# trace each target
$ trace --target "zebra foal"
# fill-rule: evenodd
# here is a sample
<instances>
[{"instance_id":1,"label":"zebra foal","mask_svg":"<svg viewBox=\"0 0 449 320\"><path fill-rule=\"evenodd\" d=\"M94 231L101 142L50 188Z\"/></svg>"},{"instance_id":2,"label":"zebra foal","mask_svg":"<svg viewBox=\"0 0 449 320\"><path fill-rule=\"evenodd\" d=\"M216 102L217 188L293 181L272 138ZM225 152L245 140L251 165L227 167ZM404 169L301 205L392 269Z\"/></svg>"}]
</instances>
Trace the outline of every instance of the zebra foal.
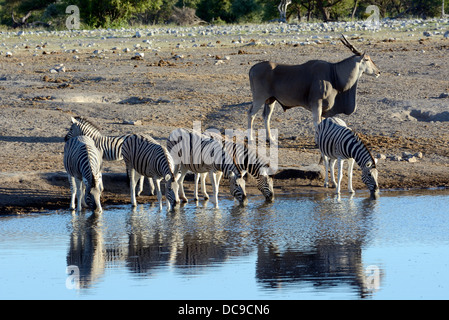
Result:
<instances>
[{"instance_id":1,"label":"zebra foal","mask_svg":"<svg viewBox=\"0 0 449 320\"><path fill-rule=\"evenodd\" d=\"M71 192L71 196L70 209L75 210L75 200L77 197L77 207L79 212L83 206L88 206L98 214L102 211L100 199L103 188L101 169L102 163L102 152L96 148L94 141L90 137L84 136L77 136L66 141L64 148L64 167L68 174L69 181Z\"/></svg>"},{"instance_id":2,"label":"zebra foal","mask_svg":"<svg viewBox=\"0 0 449 320\"><path fill-rule=\"evenodd\" d=\"M123 159L122 152L122 147L124 140L130 135L128 134L117 136L105 136L101 133L99 128L87 119L79 116L77 117L71 117L71 126L65 138L67 140L72 137L83 135L88 136L93 139L97 148L103 152L103 159L106 161L118 161ZM137 194L138 197L143 190L144 177L142 176L140 180L139 188ZM150 194L154 196L154 184L152 178L148 178L150 186Z\"/></svg>"},{"instance_id":3,"label":"zebra foal","mask_svg":"<svg viewBox=\"0 0 449 320\"><path fill-rule=\"evenodd\" d=\"M137 206L135 191L137 181L141 176L150 177L155 181L157 197L161 209L162 207L162 195L160 187L161 180L165 179L165 196L167 200L167 204L168 210L172 209L178 201L178 185L175 179L174 163L172 157L165 147L162 146L152 138L146 135L138 134L130 134L123 143L122 150L123 158L126 165L130 180L131 203L133 207Z\"/></svg>"},{"instance_id":4,"label":"zebra foal","mask_svg":"<svg viewBox=\"0 0 449 320\"><path fill-rule=\"evenodd\" d=\"M325 182L324 186L328 188L328 170L330 165L330 171L332 182L336 188L336 194L340 193L341 182L343 174L343 164L344 160L348 160L348 189L350 193L355 193L352 184L352 176L354 163L355 161L362 170L362 180L367 186L371 193L371 196L375 196L379 192L378 181L378 173L375 160L368 149L360 138L348 127L344 121L338 118L332 117L323 120L317 127L315 139L323 157L325 165ZM334 169L334 165L338 159L338 181L335 185Z\"/></svg>"},{"instance_id":5,"label":"zebra foal","mask_svg":"<svg viewBox=\"0 0 449 320\"><path fill-rule=\"evenodd\" d=\"M180 189L180 197L183 202L188 202L184 192L183 183L185 176L188 171L198 174L205 178L205 173L209 173L211 182L213 189L213 201L216 207L218 207L218 197L219 185L222 174L230 180L230 194L242 205L247 203L245 187L245 181L243 177L246 172L240 172L234 163L232 158L219 140L191 130L182 128L172 131L167 142L167 148L176 161L176 172L181 172L177 179ZM202 180L203 185L204 187L204 180ZM195 196L197 198L197 191Z\"/></svg>"}]
</instances>

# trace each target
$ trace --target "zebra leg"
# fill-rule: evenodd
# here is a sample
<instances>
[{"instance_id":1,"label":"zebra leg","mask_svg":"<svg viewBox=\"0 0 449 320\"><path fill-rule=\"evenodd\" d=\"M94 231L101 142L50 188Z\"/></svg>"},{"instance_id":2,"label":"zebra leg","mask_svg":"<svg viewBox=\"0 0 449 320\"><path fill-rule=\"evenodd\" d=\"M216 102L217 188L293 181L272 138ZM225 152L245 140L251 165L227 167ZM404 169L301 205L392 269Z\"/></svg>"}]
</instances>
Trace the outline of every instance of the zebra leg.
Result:
<instances>
[{"instance_id":1,"label":"zebra leg","mask_svg":"<svg viewBox=\"0 0 449 320\"><path fill-rule=\"evenodd\" d=\"M329 159L327 156L322 155L323 160L324 158L325 172L325 178L324 187L327 188L329 187L329 182L328 184L329 178L328 180L329 164L330 160Z\"/></svg>"},{"instance_id":2,"label":"zebra leg","mask_svg":"<svg viewBox=\"0 0 449 320\"><path fill-rule=\"evenodd\" d=\"M340 194L341 187L341 183L343 174L343 168L344 160L340 158L338 160L338 180L336 190L336 194Z\"/></svg>"},{"instance_id":3,"label":"zebra leg","mask_svg":"<svg viewBox=\"0 0 449 320\"><path fill-rule=\"evenodd\" d=\"M77 189L76 182L74 177L70 175L68 175L68 178L70 187L71 195L70 208L71 210L75 210L76 209L75 204Z\"/></svg>"},{"instance_id":4,"label":"zebra leg","mask_svg":"<svg viewBox=\"0 0 449 320\"><path fill-rule=\"evenodd\" d=\"M353 158L349 158L351 159L348 159L348 190L350 193L354 193L355 192L352 185L353 171L354 164L355 160Z\"/></svg>"},{"instance_id":5,"label":"zebra leg","mask_svg":"<svg viewBox=\"0 0 449 320\"><path fill-rule=\"evenodd\" d=\"M264 119L266 132L267 138L266 137L268 143L272 144L275 144L275 142L272 137L271 132L270 124L271 118L271 116L274 110L275 105L275 101L269 104L265 104L263 113L263 117Z\"/></svg>"},{"instance_id":6,"label":"zebra leg","mask_svg":"<svg viewBox=\"0 0 449 320\"><path fill-rule=\"evenodd\" d=\"M155 182L156 191L158 203L159 203L160 210L162 210L162 194L160 186L160 181L161 183L162 178L159 178L153 177L153 179Z\"/></svg>"},{"instance_id":7,"label":"zebra leg","mask_svg":"<svg viewBox=\"0 0 449 320\"><path fill-rule=\"evenodd\" d=\"M335 165L337 161L337 159L333 159L329 160L328 158L330 169L330 173L332 185L332 187L336 187L337 184L335 178Z\"/></svg>"},{"instance_id":8,"label":"zebra leg","mask_svg":"<svg viewBox=\"0 0 449 320\"><path fill-rule=\"evenodd\" d=\"M136 179L138 174L134 168L128 168L128 170L130 181L130 185L131 203L133 207L136 207L137 205L135 190L136 184L137 183Z\"/></svg>"},{"instance_id":9,"label":"zebra leg","mask_svg":"<svg viewBox=\"0 0 449 320\"><path fill-rule=\"evenodd\" d=\"M208 173L202 173L201 176L201 186L203 194L204 200L208 200L209 199L209 195L207 194L206 183L205 184L206 178Z\"/></svg>"},{"instance_id":10,"label":"zebra leg","mask_svg":"<svg viewBox=\"0 0 449 320\"><path fill-rule=\"evenodd\" d=\"M218 208L218 192L219 186L217 182L217 177L215 172L212 171L209 173L212 186L213 190L213 201L215 205L216 208Z\"/></svg>"},{"instance_id":11,"label":"zebra leg","mask_svg":"<svg viewBox=\"0 0 449 320\"><path fill-rule=\"evenodd\" d=\"M194 178L194 200L196 203L199 199L198 192L198 183L201 177L202 177L201 173L195 173Z\"/></svg>"},{"instance_id":12,"label":"zebra leg","mask_svg":"<svg viewBox=\"0 0 449 320\"><path fill-rule=\"evenodd\" d=\"M139 188L138 188L136 196L139 197L142 192L144 187L144 183L145 177L143 176L141 176L139 180Z\"/></svg>"},{"instance_id":13,"label":"zebra leg","mask_svg":"<svg viewBox=\"0 0 449 320\"><path fill-rule=\"evenodd\" d=\"M150 192L149 193L150 195L154 195L155 190L155 186L152 178L150 177L149 176L148 180L150 188Z\"/></svg>"},{"instance_id":14,"label":"zebra leg","mask_svg":"<svg viewBox=\"0 0 449 320\"><path fill-rule=\"evenodd\" d=\"M76 188L77 206L77 210L80 211L82 210L83 206L86 206L84 198L84 186L81 180L75 178Z\"/></svg>"},{"instance_id":15,"label":"zebra leg","mask_svg":"<svg viewBox=\"0 0 449 320\"><path fill-rule=\"evenodd\" d=\"M178 186L179 190L179 198L181 202L186 203L188 202L188 200L186 196L185 197L184 185L183 185L187 170L183 168L181 168L181 170L180 174L177 179Z\"/></svg>"}]
</instances>

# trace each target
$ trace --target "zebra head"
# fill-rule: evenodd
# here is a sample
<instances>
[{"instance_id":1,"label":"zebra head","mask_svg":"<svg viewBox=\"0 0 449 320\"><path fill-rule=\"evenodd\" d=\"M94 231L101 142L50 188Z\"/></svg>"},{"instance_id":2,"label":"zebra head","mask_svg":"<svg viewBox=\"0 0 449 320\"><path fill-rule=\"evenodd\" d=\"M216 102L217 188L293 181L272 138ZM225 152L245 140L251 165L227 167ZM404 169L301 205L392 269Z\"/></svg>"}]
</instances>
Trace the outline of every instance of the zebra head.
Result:
<instances>
[{"instance_id":1,"label":"zebra head","mask_svg":"<svg viewBox=\"0 0 449 320\"><path fill-rule=\"evenodd\" d=\"M174 175L167 174L164 178L165 180L165 196L167 200L167 210L173 210L176 205L176 204L180 202L178 194L178 184L174 178Z\"/></svg>"},{"instance_id":2,"label":"zebra head","mask_svg":"<svg viewBox=\"0 0 449 320\"><path fill-rule=\"evenodd\" d=\"M83 179L85 186L86 186L85 201L89 208L91 208L94 212L95 213L101 213L102 211L101 203L100 199L103 188L101 174L98 176L93 178L92 185L89 185L87 181Z\"/></svg>"},{"instance_id":3,"label":"zebra head","mask_svg":"<svg viewBox=\"0 0 449 320\"><path fill-rule=\"evenodd\" d=\"M378 171L376 167L375 161L368 161L362 168L362 180L367 186L370 191L372 197L376 197L378 193L379 189L378 182Z\"/></svg>"},{"instance_id":4,"label":"zebra head","mask_svg":"<svg viewBox=\"0 0 449 320\"><path fill-rule=\"evenodd\" d=\"M264 167L260 169L260 174L257 180L257 187L265 197L267 202L272 202L274 199L273 180L272 176L268 175L268 170Z\"/></svg>"},{"instance_id":5,"label":"zebra head","mask_svg":"<svg viewBox=\"0 0 449 320\"><path fill-rule=\"evenodd\" d=\"M244 178L243 178L246 172L244 172L236 174L235 173L231 171L229 175L230 185L230 190L231 194L235 199L239 201L240 205L246 205L247 203L247 198L245 188L245 182Z\"/></svg>"}]
</instances>

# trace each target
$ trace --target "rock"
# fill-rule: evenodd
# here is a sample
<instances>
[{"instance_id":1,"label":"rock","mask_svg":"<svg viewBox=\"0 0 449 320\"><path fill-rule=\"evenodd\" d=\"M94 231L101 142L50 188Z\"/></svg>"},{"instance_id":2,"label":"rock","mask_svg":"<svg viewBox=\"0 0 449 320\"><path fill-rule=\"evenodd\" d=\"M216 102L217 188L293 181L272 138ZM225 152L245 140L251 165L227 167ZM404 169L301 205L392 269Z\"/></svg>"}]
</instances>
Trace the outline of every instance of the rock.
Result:
<instances>
[{"instance_id":1,"label":"rock","mask_svg":"<svg viewBox=\"0 0 449 320\"><path fill-rule=\"evenodd\" d=\"M423 35L427 37L431 37L432 35L429 31L425 31L424 30Z\"/></svg>"},{"instance_id":2,"label":"rock","mask_svg":"<svg viewBox=\"0 0 449 320\"><path fill-rule=\"evenodd\" d=\"M423 153L422 152L418 152L413 155L413 156L417 158L422 159L423 157Z\"/></svg>"},{"instance_id":3,"label":"rock","mask_svg":"<svg viewBox=\"0 0 449 320\"><path fill-rule=\"evenodd\" d=\"M123 51L124 52L126 53L132 51L128 48L124 48Z\"/></svg>"},{"instance_id":4,"label":"rock","mask_svg":"<svg viewBox=\"0 0 449 320\"><path fill-rule=\"evenodd\" d=\"M137 60L142 60L144 57L144 53L140 53L138 52L130 59Z\"/></svg>"},{"instance_id":5,"label":"rock","mask_svg":"<svg viewBox=\"0 0 449 320\"><path fill-rule=\"evenodd\" d=\"M389 158L388 159L392 161L401 161L402 159L402 157L401 156L391 155L387 157Z\"/></svg>"},{"instance_id":6,"label":"rock","mask_svg":"<svg viewBox=\"0 0 449 320\"><path fill-rule=\"evenodd\" d=\"M449 38L449 31L446 31L444 34L444 38Z\"/></svg>"},{"instance_id":7,"label":"rock","mask_svg":"<svg viewBox=\"0 0 449 320\"><path fill-rule=\"evenodd\" d=\"M409 158L413 157L413 154L409 152L402 152L402 158L406 159Z\"/></svg>"},{"instance_id":8,"label":"rock","mask_svg":"<svg viewBox=\"0 0 449 320\"><path fill-rule=\"evenodd\" d=\"M5 56L8 57L12 57L12 52L8 51L9 52L6 52Z\"/></svg>"},{"instance_id":9,"label":"rock","mask_svg":"<svg viewBox=\"0 0 449 320\"><path fill-rule=\"evenodd\" d=\"M133 37L134 38L141 38L141 35L139 31L137 31Z\"/></svg>"},{"instance_id":10,"label":"rock","mask_svg":"<svg viewBox=\"0 0 449 320\"><path fill-rule=\"evenodd\" d=\"M52 68L51 70L50 68L50 73L54 74L59 72L56 70L56 69Z\"/></svg>"},{"instance_id":11,"label":"rock","mask_svg":"<svg viewBox=\"0 0 449 320\"><path fill-rule=\"evenodd\" d=\"M415 163L419 160L415 157L413 156L406 159L406 161L408 161L410 163Z\"/></svg>"},{"instance_id":12,"label":"rock","mask_svg":"<svg viewBox=\"0 0 449 320\"><path fill-rule=\"evenodd\" d=\"M441 94L440 94L439 98L443 99L448 98L449 98L449 93L443 93Z\"/></svg>"},{"instance_id":13,"label":"rock","mask_svg":"<svg viewBox=\"0 0 449 320\"><path fill-rule=\"evenodd\" d=\"M386 158L386 155L378 153L380 154L377 155L377 159L382 160L386 160L387 156Z\"/></svg>"},{"instance_id":14,"label":"rock","mask_svg":"<svg viewBox=\"0 0 449 320\"><path fill-rule=\"evenodd\" d=\"M140 120L125 120L124 119L123 124L132 125L138 125L136 126L142 125L142 121Z\"/></svg>"}]
</instances>

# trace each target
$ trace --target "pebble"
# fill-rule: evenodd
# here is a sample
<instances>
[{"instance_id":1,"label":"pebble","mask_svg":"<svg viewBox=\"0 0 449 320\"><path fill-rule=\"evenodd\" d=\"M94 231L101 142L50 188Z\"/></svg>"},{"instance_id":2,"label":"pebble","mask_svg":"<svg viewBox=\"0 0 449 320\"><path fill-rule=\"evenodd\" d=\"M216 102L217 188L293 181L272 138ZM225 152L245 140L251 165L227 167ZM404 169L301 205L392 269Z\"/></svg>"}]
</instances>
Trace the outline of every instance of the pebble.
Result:
<instances>
[{"instance_id":1,"label":"pebble","mask_svg":"<svg viewBox=\"0 0 449 320\"><path fill-rule=\"evenodd\" d=\"M138 126L142 125L142 121L140 120L125 120L124 119L123 124L134 125Z\"/></svg>"},{"instance_id":2,"label":"pebble","mask_svg":"<svg viewBox=\"0 0 449 320\"><path fill-rule=\"evenodd\" d=\"M8 57L12 57L12 52L8 51L9 52L6 52L5 56Z\"/></svg>"}]
</instances>

